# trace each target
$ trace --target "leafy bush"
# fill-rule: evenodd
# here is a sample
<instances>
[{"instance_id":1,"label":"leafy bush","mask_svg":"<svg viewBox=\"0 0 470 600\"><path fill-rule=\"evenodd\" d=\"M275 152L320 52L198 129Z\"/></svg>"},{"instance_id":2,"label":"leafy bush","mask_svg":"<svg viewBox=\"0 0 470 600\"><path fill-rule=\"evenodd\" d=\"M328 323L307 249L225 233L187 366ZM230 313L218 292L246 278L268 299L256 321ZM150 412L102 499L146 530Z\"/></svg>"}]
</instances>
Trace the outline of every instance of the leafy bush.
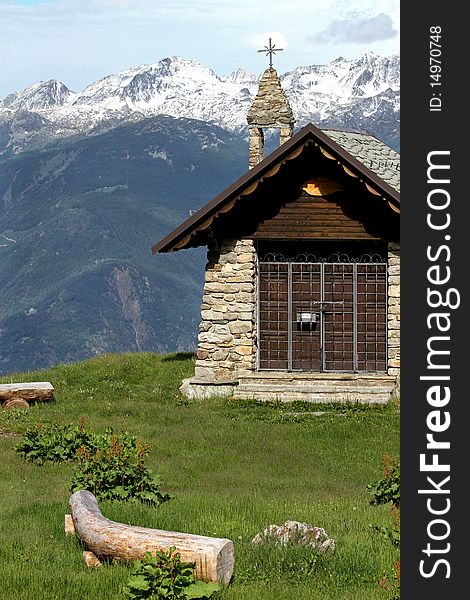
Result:
<instances>
[{"instance_id":1,"label":"leafy bush","mask_svg":"<svg viewBox=\"0 0 470 600\"><path fill-rule=\"evenodd\" d=\"M184 599L209 598L216 591L221 588L215 583L196 582L193 572L196 563L182 562L179 554L175 552L175 547L171 547L168 552L157 550L154 557L150 552L146 552L145 559L134 562L131 576L128 581L125 590L126 595L130 600L152 599L150 600L165 599L173 600Z\"/></svg>"},{"instance_id":2,"label":"leafy bush","mask_svg":"<svg viewBox=\"0 0 470 600\"><path fill-rule=\"evenodd\" d=\"M136 500L156 506L170 499L169 494L161 494L159 490L160 480L145 465L145 459L148 454L149 447L137 442L137 438L126 431L117 437L111 428L107 428L104 434L97 434L87 430L81 425L68 424L64 426L39 424L25 432L21 440L16 446L16 451L22 454L26 460L40 464L46 461L62 462L74 459L78 460L78 466L73 477L70 488L72 492L82 489L90 490L98 499Z\"/></svg>"},{"instance_id":3,"label":"leafy bush","mask_svg":"<svg viewBox=\"0 0 470 600\"><path fill-rule=\"evenodd\" d=\"M372 526L377 531L386 539L396 546L400 546L400 463L395 459L391 459L386 453L384 456L384 477L376 482L367 486L368 491L374 496L369 503L376 506L392 503L391 512L392 522L390 526Z\"/></svg>"},{"instance_id":4,"label":"leafy bush","mask_svg":"<svg viewBox=\"0 0 470 600\"><path fill-rule=\"evenodd\" d=\"M392 506L399 507L400 505L400 464L398 460L389 458L388 454L384 454L384 477L376 482L367 486L367 488L374 498L369 503L373 505L381 505L391 502Z\"/></svg>"},{"instance_id":5,"label":"leafy bush","mask_svg":"<svg viewBox=\"0 0 470 600\"><path fill-rule=\"evenodd\" d=\"M148 504L156 506L170 499L169 494L163 494L159 491L160 481L145 465L145 459L148 453L149 446L136 442L134 437L127 434L117 437L111 432L110 436L99 441L98 447L90 448L82 445L77 452L78 466L73 477L70 488L72 492L85 489L93 493L97 499L126 501L136 499Z\"/></svg>"},{"instance_id":6,"label":"leafy bush","mask_svg":"<svg viewBox=\"0 0 470 600\"><path fill-rule=\"evenodd\" d=\"M19 443L15 446L15 450L22 455L26 460L40 464L47 461L60 462L68 461L76 458L76 454L79 447L93 447L96 443L96 436L91 432L84 429L83 425L75 425L71 424L63 426L53 425L45 425L38 423L24 433Z\"/></svg>"}]
</instances>

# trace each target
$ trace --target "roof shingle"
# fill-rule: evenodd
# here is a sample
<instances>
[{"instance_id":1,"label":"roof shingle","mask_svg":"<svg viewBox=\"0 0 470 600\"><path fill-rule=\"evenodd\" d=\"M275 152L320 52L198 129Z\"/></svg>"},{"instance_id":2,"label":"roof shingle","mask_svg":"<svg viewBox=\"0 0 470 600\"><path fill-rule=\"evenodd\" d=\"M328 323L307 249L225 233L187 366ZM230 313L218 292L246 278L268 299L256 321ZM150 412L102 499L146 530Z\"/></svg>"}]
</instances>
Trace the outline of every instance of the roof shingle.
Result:
<instances>
[{"instance_id":1,"label":"roof shingle","mask_svg":"<svg viewBox=\"0 0 470 600\"><path fill-rule=\"evenodd\" d=\"M396 190L400 192L400 155L375 137L369 134L332 130L322 129L323 132L361 162L365 166L375 173L384 181Z\"/></svg>"}]
</instances>

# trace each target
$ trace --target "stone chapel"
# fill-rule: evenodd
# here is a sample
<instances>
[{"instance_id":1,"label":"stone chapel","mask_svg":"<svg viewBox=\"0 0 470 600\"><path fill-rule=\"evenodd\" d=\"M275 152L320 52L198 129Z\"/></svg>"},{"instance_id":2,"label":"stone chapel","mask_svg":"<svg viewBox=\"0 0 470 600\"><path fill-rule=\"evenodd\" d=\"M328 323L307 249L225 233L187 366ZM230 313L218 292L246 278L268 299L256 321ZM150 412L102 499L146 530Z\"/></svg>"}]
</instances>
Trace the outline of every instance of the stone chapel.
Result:
<instances>
[{"instance_id":1,"label":"stone chapel","mask_svg":"<svg viewBox=\"0 0 470 600\"><path fill-rule=\"evenodd\" d=\"M310 123L294 133L295 118L275 69L271 65L262 75L256 95L246 117L249 129L248 169L246 173L151 248L154 254L207 245L208 249L194 376L182 382L181 391L190 397L228 396L239 399L376 402L386 402L399 388L400 360L400 328L399 155L372 135L351 131L323 130ZM265 157L265 131L272 129L279 130L279 147Z\"/></svg>"}]
</instances>

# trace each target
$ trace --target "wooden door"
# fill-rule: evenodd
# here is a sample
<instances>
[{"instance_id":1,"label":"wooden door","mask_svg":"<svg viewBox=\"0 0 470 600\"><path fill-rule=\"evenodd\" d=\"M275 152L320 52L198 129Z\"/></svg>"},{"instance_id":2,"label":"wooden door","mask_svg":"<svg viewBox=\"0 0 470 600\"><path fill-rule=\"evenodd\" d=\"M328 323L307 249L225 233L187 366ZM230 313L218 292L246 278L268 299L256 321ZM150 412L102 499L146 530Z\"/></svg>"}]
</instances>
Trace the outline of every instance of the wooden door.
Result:
<instances>
[{"instance_id":1,"label":"wooden door","mask_svg":"<svg viewBox=\"0 0 470 600\"><path fill-rule=\"evenodd\" d=\"M385 263L259 262L258 294L258 369L263 370L356 372L360 371L385 372L387 364L387 280Z\"/></svg>"}]
</instances>

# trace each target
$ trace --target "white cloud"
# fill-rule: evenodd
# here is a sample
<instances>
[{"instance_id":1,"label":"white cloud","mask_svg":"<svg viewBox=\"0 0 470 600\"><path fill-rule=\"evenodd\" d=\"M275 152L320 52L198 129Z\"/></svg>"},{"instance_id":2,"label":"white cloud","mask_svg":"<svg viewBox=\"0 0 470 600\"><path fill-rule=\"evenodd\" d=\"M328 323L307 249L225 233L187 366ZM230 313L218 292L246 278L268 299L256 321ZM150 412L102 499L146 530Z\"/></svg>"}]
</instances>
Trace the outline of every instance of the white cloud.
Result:
<instances>
[{"instance_id":1,"label":"white cloud","mask_svg":"<svg viewBox=\"0 0 470 600\"><path fill-rule=\"evenodd\" d=\"M391 39L397 37L398 31L394 28L392 20L390 16L383 13L371 17L361 18L356 14L350 13L343 19L336 19L331 22L326 29L316 34L307 37L307 41L315 43L330 42L335 44L348 43L357 43L366 44L378 41Z\"/></svg>"}]
</instances>

